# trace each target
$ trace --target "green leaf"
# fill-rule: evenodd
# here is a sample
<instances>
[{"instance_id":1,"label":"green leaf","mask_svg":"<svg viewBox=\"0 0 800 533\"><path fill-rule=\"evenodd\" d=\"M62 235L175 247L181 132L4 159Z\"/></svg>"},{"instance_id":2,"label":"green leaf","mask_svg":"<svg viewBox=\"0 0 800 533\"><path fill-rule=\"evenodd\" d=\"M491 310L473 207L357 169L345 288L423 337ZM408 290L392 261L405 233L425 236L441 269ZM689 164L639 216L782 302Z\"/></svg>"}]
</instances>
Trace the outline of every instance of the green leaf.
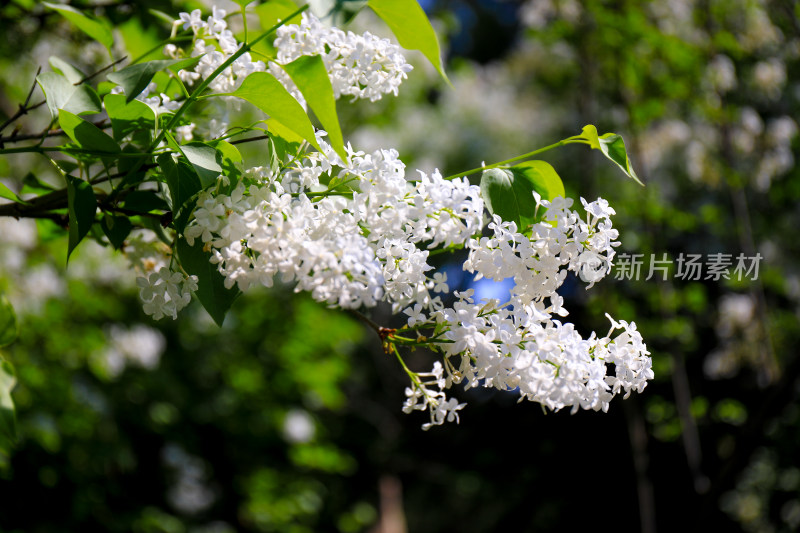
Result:
<instances>
[{"instance_id":1,"label":"green leaf","mask_svg":"<svg viewBox=\"0 0 800 533\"><path fill-rule=\"evenodd\" d=\"M76 84L85 78L85 74L69 63L55 56L50 56L49 62L54 71L63 75L72 84Z\"/></svg>"},{"instance_id":2,"label":"green leaf","mask_svg":"<svg viewBox=\"0 0 800 533\"><path fill-rule=\"evenodd\" d=\"M12 202L20 203L25 205L29 205L29 203L23 200L16 194L4 184L0 183L0 197L6 199L14 201Z\"/></svg>"},{"instance_id":3,"label":"green leaf","mask_svg":"<svg viewBox=\"0 0 800 533\"><path fill-rule=\"evenodd\" d=\"M129 58L136 58L140 61L146 61L152 59L159 59L163 58L163 47L162 40L159 34L161 28L160 24L144 23L140 17L131 17L124 22L116 25L120 34ZM170 21L167 27L171 26L173 21Z\"/></svg>"},{"instance_id":4,"label":"green leaf","mask_svg":"<svg viewBox=\"0 0 800 533\"><path fill-rule=\"evenodd\" d=\"M138 100L133 100L126 103L126 97L123 95L107 94L104 99L104 104L112 125L113 138L118 142L130 132L146 131L151 134L155 126L155 114L149 106Z\"/></svg>"},{"instance_id":5,"label":"green leaf","mask_svg":"<svg viewBox=\"0 0 800 533\"><path fill-rule=\"evenodd\" d=\"M156 73L171 67L175 70L187 68L198 62L201 56L175 60L157 60L131 65L120 70L107 75L108 80L121 86L125 92L126 98L126 102L130 102L142 93L147 87Z\"/></svg>"},{"instance_id":6,"label":"green leaf","mask_svg":"<svg viewBox=\"0 0 800 533\"><path fill-rule=\"evenodd\" d=\"M343 138L338 118L335 99L332 85L326 69L321 57L317 55L308 57L304 55L292 62L282 66L299 89L327 133L330 144L343 161L347 161L347 155L344 146Z\"/></svg>"},{"instance_id":7,"label":"green leaf","mask_svg":"<svg viewBox=\"0 0 800 533\"><path fill-rule=\"evenodd\" d=\"M600 150L606 157L618 165L626 175L633 179L642 186L644 186L636 174L628 157L624 141L621 136L613 133L608 133L598 136L597 128L593 125L588 125L583 128L580 138L592 147L591 148Z\"/></svg>"},{"instance_id":8,"label":"green leaf","mask_svg":"<svg viewBox=\"0 0 800 533\"><path fill-rule=\"evenodd\" d=\"M16 194L12 191L4 184L0 183L0 197L16 202L20 201Z\"/></svg>"},{"instance_id":9,"label":"green leaf","mask_svg":"<svg viewBox=\"0 0 800 533\"><path fill-rule=\"evenodd\" d=\"M244 8L248 5L254 2L256 0L233 0L234 2L243 8Z\"/></svg>"},{"instance_id":10,"label":"green leaf","mask_svg":"<svg viewBox=\"0 0 800 533\"><path fill-rule=\"evenodd\" d=\"M12 390L16 384L16 376L13 367L9 361L0 359L0 454L8 455L12 447L16 444L17 438L17 428L15 408L11 394Z\"/></svg>"},{"instance_id":11,"label":"green leaf","mask_svg":"<svg viewBox=\"0 0 800 533\"><path fill-rule=\"evenodd\" d=\"M198 276L198 289L195 293L200 302L217 324L221 326L227 312L240 293L237 287L227 289L224 284L225 279L218 271L216 266L210 262L211 253L203 251L203 242L196 241L194 246L191 246L181 237L177 242L177 252L181 265L187 273Z\"/></svg>"},{"instance_id":12,"label":"green leaf","mask_svg":"<svg viewBox=\"0 0 800 533\"><path fill-rule=\"evenodd\" d=\"M200 180L201 188L206 188L216 183L217 179L222 172L222 168L217 161L218 157L217 151L212 147L201 142L192 142L179 146L180 150L191 164Z\"/></svg>"},{"instance_id":13,"label":"green leaf","mask_svg":"<svg viewBox=\"0 0 800 533\"><path fill-rule=\"evenodd\" d=\"M194 169L186 160L174 161L171 155L165 154L157 158L158 165L163 170L166 182L169 189L175 229L180 233L185 227L195 203L193 200L198 192L202 190L201 182Z\"/></svg>"},{"instance_id":14,"label":"green leaf","mask_svg":"<svg viewBox=\"0 0 800 533\"><path fill-rule=\"evenodd\" d=\"M90 114L94 114L102 112L102 108L100 99L95 90L87 84L82 84L74 87L74 91L63 107L63 109L78 115Z\"/></svg>"},{"instance_id":15,"label":"green leaf","mask_svg":"<svg viewBox=\"0 0 800 533\"><path fill-rule=\"evenodd\" d=\"M556 197L565 197L566 195L563 182L555 170L549 163L539 160L533 160L524 162L509 168L518 180L524 180L532 185L532 189L536 191L543 199L551 201Z\"/></svg>"},{"instance_id":16,"label":"green leaf","mask_svg":"<svg viewBox=\"0 0 800 533\"><path fill-rule=\"evenodd\" d=\"M126 194L123 207L128 210L140 213L147 213L155 210L166 211L170 208L163 199L153 190L136 190Z\"/></svg>"},{"instance_id":17,"label":"green leaf","mask_svg":"<svg viewBox=\"0 0 800 533\"><path fill-rule=\"evenodd\" d=\"M39 193L43 192L47 192L56 190L56 187L48 183L44 182L37 177L31 172L28 172L23 179L23 190L27 189Z\"/></svg>"},{"instance_id":18,"label":"green leaf","mask_svg":"<svg viewBox=\"0 0 800 533\"><path fill-rule=\"evenodd\" d=\"M445 80L450 83L445 73L441 57L440 49L437 37L424 11L416 0L368 0L368 5L389 27L403 48L420 51L430 61Z\"/></svg>"},{"instance_id":19,"label":"green leaf","mask_svg":"<svg viewBox=\"0 0 800 533\"><path fill-rule=\"evenodd\" d=\"M240 180L243 173L243 160L240 152L235 146L223 140L209 141L209 145L213 146L216 151L216 161L222 169L222 174L227 177L229 182L228 192L233 190Z\"/></svg>"},{"instance_id":20,"label":"green leaf","mask_svg":"<svg viewBox=\"0 0 800 533\"><path fill-rule=\"evenodd\" d=\"M102 112L101 102L94 89L85 84L75 86L64 76L55 72L44 72L36 78L45 95L48 107L53 118L57 118L59 109L64 109L75 114L93 114Z\"/></svg>"},{"instance_id":21,"label":"green leaf","mask_svg":"<svg viewBox=\"0 0 800 533\"><path fill-rule=\"evenodd\" d=\"M266 113L273 119L304 139L317 149L321 151L314 134L314 129L307 115L301 106L272 74L265 72L257 72L248 76L239 88L231 95L247 100Z\"/></svg>"},{"instance_id":22,"label":"green leaf","mask_svg":"<svg viewBox=\"0 0 800 533\"><path fill-rule=\"evenodd\" d=\"M298 6L291 0L270 0L259 5L255 9L256 13L259 18L259 22L262 28L266 30L273 27L280 21L284 20L290 15L296 11Z\"/></svg>"},{"instance_id":23,"label":"green leaf","mask_svg":"<svg viewBox=\"0 0 800 533\"><path fill-rule=\"evenodd\" d=\"M535 191L541 195L543 199L551 200L557 196L565 196L563 183L551 165L543 161L529 161L507 169L496 168L484 171L481 180L481 190L482 196L490 213L498 215L502 220L515 223L519 232L524 233L530 225L539 221L545 211L541 209L537 212L537 205L532 193Z\"/></svg>"},{"instance_id":24,"label":"green leaf","mask_svg":"<svg viewBox=\"0 0 800 533\"><path fill-rule=\"evenodd\" d=\"M107 238L108 236L109 241L115 249L122 249L125 240L133 229L132 222L125 216L115 216L107 215L102 218L100 226Z\"/></svg>"},{"instance_id":25,"label":"green leaf","mask_svg":"<svg viewBox=\"0 0 800 533\"><path fill-rule=\"evenodd\" d=\"M81 118L74 114L62 109L59 112L59 123L66 134L79 146L84 149L93 151L98 153L98 155L119 153L121 150L118 144L109 136L93 124Z\"/></svg>"},{"instance_id":26,"label":"green leaf","mask_svg":"<svg viewBox=\"0 0 800 533\"><path fill-rule=\"evenodd\" d=\"M282 143L283 155L291 154L292 155L296 154L300 146L304 141L303 137L302 137L279 122L273 119L266 120L267 128L271 139L274 139L276 143Z\"/></svg>"},{"instance_id":27,"label":"green leaf","mask_svg":"<svg viewBox=\"0 0 800 533\"><path fill-rule=\"evenodd\" d=\"M69 235L67 262L72 252L91 229L97 208L96 198L91 186L89 183L73 176L67 175Z\"/></svg>"},{"instance_id":28,"label":"green leaf","mask_svg":"<svg viewBox=\"0 0 800 533\"><path fill-rule=\"evenodd\" d=\"M10 344L16 340L18 333L18 327L15 313L13 307L4 295L0 294L0 347Z\"/></svg>"},{"instance_id":29,"label":"green leaf","mask_svg":"<svg viewBox=\"0 0 800 533\"><path fill-rule=\"evenodd\" d=\"M43 1L43 5L58 12L63 16L71 23L93 39L101 43L110 51L113 45L113 36L111 30L105 23L90 17L70 6L61 4L54 4Z\"/></svg>"},{"instance_id":30,"label":"green leaf","mask_svg":"<svg viewBox=\"0 0 800 533\"><path fill-rule=\"evenodd\" d=\"M36 81L40 86L45 95L48 107L53 118L58 117L58 109L63 108L66 103L74 91L75 87L68 81L66 77L58 73L52 72L45 72L36 77Z\"/></svg>"},{"instance_id":31,"label":"green leaf","mask_svg":"<svg viewBox=\"0 0 800 533\"><path fill-rule=\"evenodd\" d=\"M267 160L269 163L269 167L272 173L276 175L280 172L280 167L281 161L285 155L285 141L279 138L277 139L271 135L268 141L268 155Z\"/></svg>"}]
</instances>

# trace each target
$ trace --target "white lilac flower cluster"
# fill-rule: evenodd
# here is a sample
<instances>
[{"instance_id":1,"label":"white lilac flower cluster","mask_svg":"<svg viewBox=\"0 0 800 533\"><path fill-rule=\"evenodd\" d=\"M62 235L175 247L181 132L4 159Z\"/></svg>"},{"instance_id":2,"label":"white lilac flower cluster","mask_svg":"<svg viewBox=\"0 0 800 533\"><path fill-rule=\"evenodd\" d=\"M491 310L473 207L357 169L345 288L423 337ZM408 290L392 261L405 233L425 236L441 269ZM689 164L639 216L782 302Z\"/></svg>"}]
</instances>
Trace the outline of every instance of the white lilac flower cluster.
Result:
<instances>
[{"instance_id":1,"label":"white lilac flower cluster","mask_svg":"<svg viewBox=\"0 0 800 533\"><path fill-rule=\"evenodd\" d=\"M498 300L474 303L471 290L457 294L458 300L453 307L434 311L431 316L437 335L432 341L444 355L444 366L437 362L429 376L436 378L428 382L416 381L407 389L404 410L429 409L431 420L424 428L457 418L456 411L464 406L446 398L443 391L453 383L465 382L467 388L480 386L519 391L521 396L555 410L570 406L573 413L580 408L607 411L611 397L623 390L626 397L634 390L641 392L653 375L649 353L635 324L611 319L612 328L604 338L593 333L588 339L581 338L572 324L553 319L553 314L567 316L562 299L556 292L571 269L592 286L609 272L618 233L612 226L609 217L615 213L603 198L591 203L581 200L589 218L584 221L571 208L571 199L557 198L550 202L537 198L540 208L548 208L544 220L532 226L530 236L517 232L515 224L495 218L489 225L495 235L468 241L469 255L463 269L496 280L514 278L510 301L502 305ZM411 326L426 319L417 313L408 313Z\"/></svg>"},{"instance_id":2,"label":"white lilac flower cluster","mask_svg":"<svg viewBox=\"0 0 800 533\"><path fill-rule=\"evenodd\" d=\"M193 220L184 233L191 244L198 238L209 247L227 285L247 290L252 284L272 285L276 274L323 302L343 308L373 307L381 300L393 303L396 310L405 307L409 327L435 330L428 346L442 353L444 365L437 361L431 373L410 373L411 381L403 411L429 410L430 420L423 428L458 419L457 411L464 407L443 392L453 383L520 391L522 396L556 411L564 407L607 410L612 397L619 392L641 391L653 376L649 354L634 323L614 320L607 336L582 338L572 325L552 318L567 315L557 291L571 270L591 286L609 273L619 235L609 219L615 212L603 198L590 203L582 199L586 220L572 209L572 199L536 200L546 216L523 235L514 224L495 217L488 227L494 235L475 239L481 230L483 205L478 188L463 180L444 180L438 173L422 174L417 182L406 181L403 164L392 149L366 154L350 150L350 164L343 162L319 136L324 153L314 153L278 175L259 167L249 173L257 182L246 191L242 184L230 195L202 194ZM428 277L428 252L427 248L465 245L470 252L463 269L494 280L514 279L511 301L501 306L499 300L475 303L470 290L458 295L459 301L449 309L431 292L448 292L445 276ZM356 190L351 196L314 196L323 174L335 182L348 182Z\"/></svg>"},{"instance_id":3,"label":"white lilac flower cluster","mask_svg":"<svg viewBox=\"0 0 800 533\"><path fill-rule=\"evenodd\" d=\"M326 27L313 15L303 12L301 23L280 26L274 45L277 50L276 62L253 61L250 53L243 53L208 85L211 91L223 94L235 91L250 73L267 71L277 78L301 105L306 106L304 97L281 65L289 63L304 55L320 55L328 72L336 99L346 94L354 99L367 98L374 102L386 94L398 95L398 87L412 69L396 44L366 32L362 35ZM180 18L173 23L184 30L192 29L194 41L191 57L201 57L192 70L180 70L178 74L183 82L189 84L208 77L242 47L228 27L225 10L213 7L211 15L204 21L200 10L180 13ZM176 103L164 94L150 96L155 87L148 87L139 98L158 111L174 111ZM219 105L214 117L208 124L209 136L213 138L221 136L229 125L228 108ZM190 123L177 127L177 133L181 140L192 141L196 124ZM164 53L176 60L183 53L173 44L167 44ZM240 105L238 99L228 98L233 107Z\"/></svg>"},{"instance_id":4,"label":"white lilac flower cluster","mask_svg":"<svg viewBox=\"0 0 800 533\"><path fill-rule=\"evenodd\" d=\"M182 24L182 29L187 30L191 28L195 37L192 57L202 56L193 70L180 70L179 75L185 83L192 83L200 79L206 79L232 55L238 51L241 46L230 30L225 19L226 11L215 6L207 19L203 21L200 10L195 10L190 13L180 13L180 18L174 24ZM266 70L266 64L261 61L252 61L251 53L244 53L210 83L210 89L217 93L228 93L235 90L250 73ZM175 58L178 50L174 45L169 44L164 51Z\"/></svg>"},{"instance_id":5,"label":"white lilac flower cluster","mask_svg":"<svg viewBox=\"0 0 800 533\"><path fill-rule=\"evenodd\" d=\"M350 164L342 161L319 134L318 140L324 152L311 154L277 176L262 168L251 169L249 175L255 182L247 191L242 183L229 195L201 193L193 220L184 233L191 245L198 238L209 246L228 287L235 285L245 291L254 283L272 287L274 277L280 274L282 281L297 283L297 290L309 291L316 300L344 308L372 307L382 300L395 304L396 309L411 304L441 308L441 298L430 295L435 283L425 274L433 268L427 263L429 251L418 249L417 243L431 246L463 244L481 228L483 206L479 188L463 180L444 180L437 171L415 183L405 179L405 167L393 150L377 151L371 154L350 150ZM323 173L334 182L347 183L353 190L351 197L313 192L326 188L319 183Z\"/></svg>"},{"instance_id":6,"label":"white lilac flower cluster","mask_svg":"<svg viewBox=\"0 0 800 533\"><path fill-rule=\"evenodd\" d=\"M138 277L137 281L140 291L140 297L143 302L143 309L147 315L151 315L156 321L168 315L176 319L177 313L191 302L191 294L197 290L197 277L173 271L166 267L162 267L156 272L151 273L145 277Z\"/></svg>"},{"instance_id":7,"label":"white lilac flower cluster","mask_svg":"<svg viewBox=\"0 0 800 533\"><path fill-rule=\"evenodd\" d=\"M398 87L413 68L406 61L398 46L385 39L380 38L367 32L362 35L324 26L313 14L303 13L301 23L282 26L277 31L277 38L274 43L277 50L277 64L287 64L304 55L320 55L329 74L336 99L345 94L356 99L363 98L376 101L386 94L398 95Z\"/></svg>"},{"instance_id":8,"label":"white lilac flower cluster","mask_svg":"<svg viewBox=\"0 0 800 533\"><path fill-rule=\"evenodd\" d=\"M462 405L446 398L443 391L453 383L464 382L467 388L481 386L510 391L518 390L522 398L537 402L552 410L570 407L573 414L580 408L606 411L613 396L624 390L626 399L633 390L641 392L653 375L649 353L635 324L611 319L612 327L605 337L599 338L594 333L587 339L582 338L572 324L559 322L533 305L501 305L497 299L475 304L471 290L458 294L459 299L452 308L435 312L433 317L439 329L444 332L439 348L444 354L446 377L442 377L442 367L437 361L431 374L438 378L430 383L416 382L406 391L407 399L403 410L429 409L432 424L442 424L446 415L449 420ZM614 370L612 374L607 373L612 364Z\"/></svg>"},{"instance_id":9,"label":"white lilac flower cluster","mask_svg":"<svg viewBox=\"0 0 800 533\"><path fill-rule=\"evenodd\" d=\"M198 277L172 271L169 266L169 255L171 251L169 247L157 239L154 233L147 230L133 232L126 241L126 245L123 251L137 274L136 282L145 313L157 321L167 315L176 320L178 312L190 304L192 292L196 292Z\"/></svg>"}]
</instances>

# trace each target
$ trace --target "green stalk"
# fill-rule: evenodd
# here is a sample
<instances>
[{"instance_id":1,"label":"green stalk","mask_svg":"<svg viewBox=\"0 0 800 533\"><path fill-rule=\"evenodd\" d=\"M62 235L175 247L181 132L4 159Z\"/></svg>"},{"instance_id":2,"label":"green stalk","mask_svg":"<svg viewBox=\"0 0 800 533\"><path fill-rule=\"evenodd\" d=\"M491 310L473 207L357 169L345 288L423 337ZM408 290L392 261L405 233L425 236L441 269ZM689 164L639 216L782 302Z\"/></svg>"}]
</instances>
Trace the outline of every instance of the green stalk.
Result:
<instances>
[{"instance_id":1,"label":"green stalk","mask_svg":"<svg viewBox=\"0 0 800 533\"><path fill-rule=\"evenodd\" d=\"M584 142L585 141L578 140L579 136L575 136L569 138L522 155L509 159L488 165L466 171L446 177L445 179L454 179L466 176L490 169L500 167L519 161L533 157L533 156L567 144Z\"/></svg>"}]
</instances>

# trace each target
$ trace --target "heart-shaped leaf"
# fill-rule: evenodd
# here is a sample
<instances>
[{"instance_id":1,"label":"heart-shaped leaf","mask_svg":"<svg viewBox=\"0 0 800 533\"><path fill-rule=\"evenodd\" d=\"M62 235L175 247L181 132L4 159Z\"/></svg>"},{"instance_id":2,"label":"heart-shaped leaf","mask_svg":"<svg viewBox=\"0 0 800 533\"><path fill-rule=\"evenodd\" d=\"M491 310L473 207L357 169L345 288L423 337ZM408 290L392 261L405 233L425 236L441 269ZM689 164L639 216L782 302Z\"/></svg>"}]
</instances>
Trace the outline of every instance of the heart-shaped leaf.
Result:
<instances>
[{"instance_id":1,"label":"heart-shaped leaf","mask_svg":"<svg viewBox=\"0 0 800 533\"><path fill-rule=\"evenodd\" d=\"M481 193L488 210L493 214L499 215L502 220L515 223L519 232L525 233L529 226L541 220L545 210L538 208L533 194L534 190L544 199L549 200L565 194L563 183L551 165L543 161L534 160L507 169L497 168L484 171L481 180Z\"/></svg>"},{"instance_id":2,"label":"heart-shaped leaf","mask_svg":"<svg viewBox=\"0 0 800 533\"><path fill-rule=\"evenodd\" d=\"M639 179L634 170L631 162L628 156L623 138L619 134L608 133L598 136L597 128L593 125L588 125L583 128L580 138L588 144L594 149L600 150L605 156L616 164L631 178L641 185L645 185Z\"/></svg>"},{"instance_id":3,"label":"heart-shaped leaf","mask_svg":"<svg viewBox=\"0 0 800 533\"><path fill-rule=\"evenodd\" d=\"M154 128L155 122L155 114L151 108L142 102L135 100L127 102L124 95L109 94L104 97L104 104L112 125L112 130L114 139L119 141L128 134L134 132L148 132L147 138Z\"/></svg>"},{"instance_id":4,"label":"heart-shaped leaf","mask_svg":"<svg viewBox=\"0 0 800 533\"><path fill-rule=\"evenodd\" d=\"M75 86L63 75L55 72L46 72L39 75L36 79L45 95L47 104L53 118L57 118L59 109L63 109L77 115L84 114L93 114L102 112L102 106L98 95L90 86L83 84Z\"/></svg>"},{"instance_id":5,"label":"heart-shaped leaf","mask_svg":"<svg viewBox=\"0 0 800 533\"><path fill-rule=\"evenodd\" d=\"M56 56L50 56L49 62L54 71L65 76L70 83L75 84L79 82L85 78L85 74L71 64Z\"/></svg>"}]
</instances>

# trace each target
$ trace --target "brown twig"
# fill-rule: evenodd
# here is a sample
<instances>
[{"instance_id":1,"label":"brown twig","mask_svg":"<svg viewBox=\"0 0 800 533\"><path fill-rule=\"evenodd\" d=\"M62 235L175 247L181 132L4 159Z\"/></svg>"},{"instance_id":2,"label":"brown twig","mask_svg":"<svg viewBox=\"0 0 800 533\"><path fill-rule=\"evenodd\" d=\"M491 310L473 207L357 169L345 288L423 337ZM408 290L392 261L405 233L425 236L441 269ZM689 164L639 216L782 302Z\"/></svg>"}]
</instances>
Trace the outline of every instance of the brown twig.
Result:
<instances>
[{"instance_id":1,"label":"brown twig","mask_svg":"<svg viewBox=\"0 0 800 533\"><path fill-rule=\"evenodd\" d=\"M230 144L234 145L262 140L268 139L271 137L268 135L261 135L263 136L259 136L250 138L242 139L230 142Z\"/></svg>"},{"instance_id":2,"label":"brown twig","mask_svg":"<svg viewBox=\"0 0 800 533\"><path fill-rule=\"evenodd\" d=\"M43 133L20 135L13 134L7 137L0 137L0 147L9 142L15 142L60 136L66 135L63 129L57 129L55 130L50 130ZM104 129L110 127L110 123L104 121L93 123L97 128Z\"/></svg>"},{"instance_id":3,"label":"brown twig","mask_svg":"<svg viewBox=\"0 0 800 533\"><path fill-rule=\"evenodd\" d=\"M384 336L381 336L381 330L386 328L384 328L369 318L358 311L351 309L348 312L366 324L378 334L383 341Z\"/></svg>"},{"instance_id":4,"label":"brown twig","mask_svg":"<svg viewBox=\"0 0 800 533\"><path fill-rule=\"evenodd\" d=\"M43 104L45 102L43 101L31 107L27 107L37 86L36 79L41 72L41 66L39 66L33 82L24 103L19 105L19 108L15 114L0 125L0 132L23 115L29 111Z\"/></svg>"},{"instance_id":5,"label":"brown twig","mask_svg":"<svg viewBox=\"0 0 800 533\"><path fill-rule=\"evenodd\" d=\"M123 57L98 70L93 73L86 76L77 82L72 85L76 86L81 84L92 79L98 75L126 60L128 56L123 56Z\"/></svg>"},{"instance_id":6,"label":"brown twig","mask_svg":"<svg viewBox=\"0 0 800 533\"><path fill-rule=\"evenodd\" d=\"M14 122L22 116L35 109L45 104L47 100L43 100L33 105L28 105L31 99L34 91L37 84L36 79L41 72L41 65L38 69L30 90L24 103L19 105L19 108L15 114L0 125L0 132L9 125ZM86 76L72 85L77 86L92 79L98 75L113 67L127 59L127 55ZM2 144L7 139L0 139L0 148ZM37 138L45 134L41 134L30 138ZM14 138L13 134L11 137Z\"/></svg>"}]
</instances>

